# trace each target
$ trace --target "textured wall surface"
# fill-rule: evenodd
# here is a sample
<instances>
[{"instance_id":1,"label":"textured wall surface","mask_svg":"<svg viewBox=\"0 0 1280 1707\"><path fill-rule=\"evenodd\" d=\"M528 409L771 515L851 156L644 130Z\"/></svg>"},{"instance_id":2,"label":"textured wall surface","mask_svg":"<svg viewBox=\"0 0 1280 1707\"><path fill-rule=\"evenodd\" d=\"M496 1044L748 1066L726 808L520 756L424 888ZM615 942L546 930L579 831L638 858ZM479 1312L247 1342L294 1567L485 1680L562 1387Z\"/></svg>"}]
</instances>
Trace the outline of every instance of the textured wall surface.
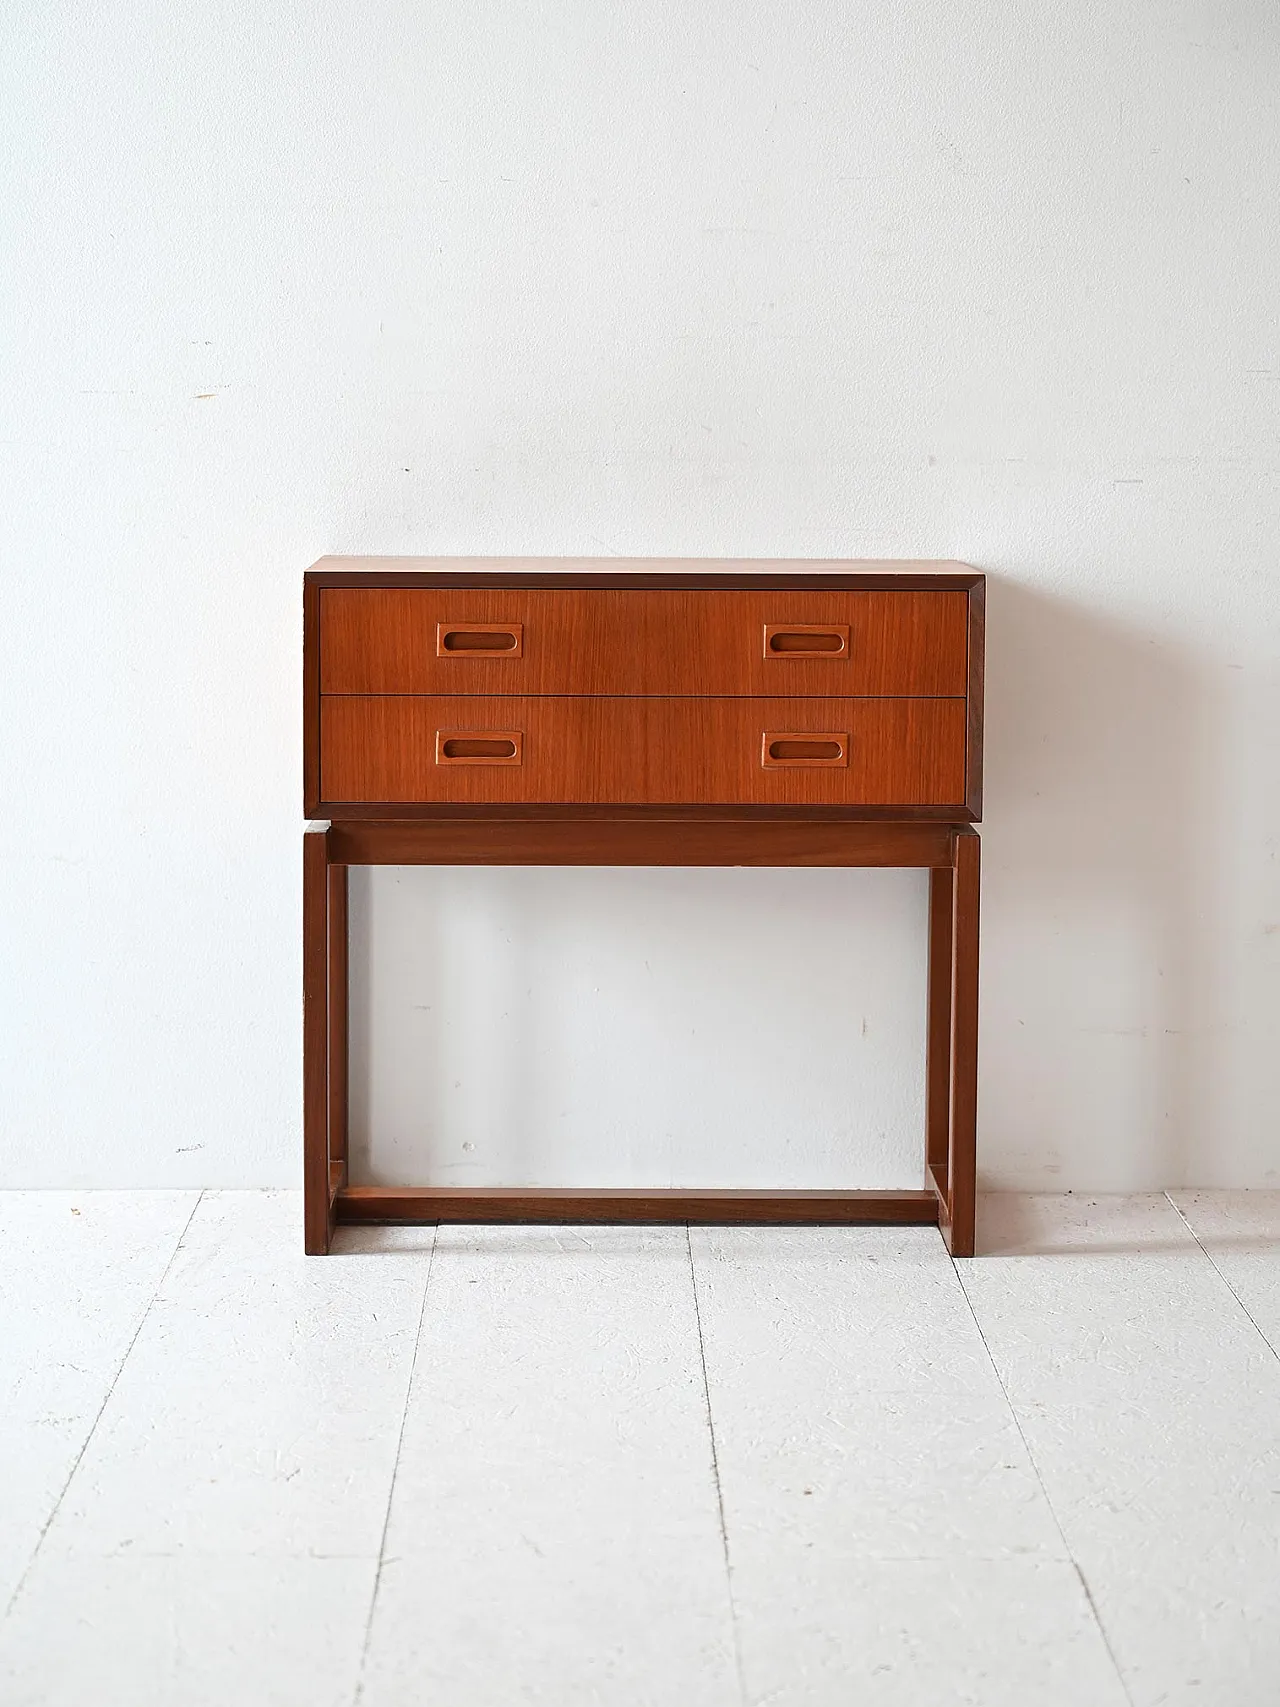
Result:
<instances>
[{"instance_id":1,"label":"textured wall surface","mask_svg":"<svg viewBox=\"0 0 1280 1707\"><path fill-rule=\"evenodd\" d=\"M1280 15L1268 0L944 5L589 3L16 4L0 24L3 616L0 626L0 1105L7 1183L268 1184L299 1178L300 570L322 551L961 557L991 575L981 1165L988 1183L1102 1188L1276 1182L1280 1096ZM527 878L383 873L357 893L358 1123L376 1166L468 1179L505 1166L572 1180L693 1175L915 1179L923 900L911 874ZM461 982L403 954L442 935ZM485 1019L488 991L512 995L489 1043L461 1021Z\"/></svg>"}]
</instances>

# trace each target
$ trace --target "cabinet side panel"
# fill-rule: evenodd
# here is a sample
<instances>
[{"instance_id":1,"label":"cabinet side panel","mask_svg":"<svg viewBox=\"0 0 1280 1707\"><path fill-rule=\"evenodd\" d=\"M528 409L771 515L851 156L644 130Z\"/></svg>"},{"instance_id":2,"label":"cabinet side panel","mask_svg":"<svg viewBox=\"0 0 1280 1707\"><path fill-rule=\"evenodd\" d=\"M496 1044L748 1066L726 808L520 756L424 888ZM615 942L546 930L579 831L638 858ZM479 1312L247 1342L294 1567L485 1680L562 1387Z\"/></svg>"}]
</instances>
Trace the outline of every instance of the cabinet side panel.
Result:
<instances>
[{"instance_id":1,"label":"cabinet side panel","mask_svg":"<svg viewBox=\"0 0 1280 1707\"><path fill-rule=\"evenodd\" d=\"M304 582L303 605L303 750L304 817L317 818L321 789L320 762L320 589L311 580Z\"/></svg>"},{"instance_id":2,"label":"cabinet side panel","mask_svg":"<svg viewBox=\"0 0 1280 1707\"><path fill-rule=\"evenodd\" d=\"M979 581L969 592L966 767L966 786L965 803L974 821L980 820L982 815L985 649L985 581Z\"/></svg>"}]
</instances>

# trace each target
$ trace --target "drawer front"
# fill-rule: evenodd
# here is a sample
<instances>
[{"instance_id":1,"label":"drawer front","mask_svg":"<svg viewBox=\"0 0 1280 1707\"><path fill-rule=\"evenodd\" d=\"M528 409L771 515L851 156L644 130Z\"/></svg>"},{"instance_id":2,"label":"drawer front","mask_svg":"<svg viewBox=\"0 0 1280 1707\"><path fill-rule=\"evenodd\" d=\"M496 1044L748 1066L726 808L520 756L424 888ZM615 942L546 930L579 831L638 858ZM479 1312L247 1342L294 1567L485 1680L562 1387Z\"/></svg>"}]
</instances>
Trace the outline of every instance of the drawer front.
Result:
<instances>
[{"instance_id":1,"label":"drawer front","mask_svg":"<svg viewBox=\"0 0 1280 1707\"><path fill-rule=\"evenodd\" d=\"M321 702L321 790L325 804L636 803L831 805L888 807L959 806L965 798L966 705L955 698L671 698L328 695Z\"/></svg>"},{"instance_id":2,"label":"drawer front","mask_svg":"<svg viewBox=\"0 0 1280 1707\"><path fill-rule=\"evenodd\" d=\"M874 695L960 696L967 692L968 596L964 590L875 590L861 591L561 589L326 589L320 594L320 688L324 694L587 694L828 696Z\"/></svg>"}]
</instances>

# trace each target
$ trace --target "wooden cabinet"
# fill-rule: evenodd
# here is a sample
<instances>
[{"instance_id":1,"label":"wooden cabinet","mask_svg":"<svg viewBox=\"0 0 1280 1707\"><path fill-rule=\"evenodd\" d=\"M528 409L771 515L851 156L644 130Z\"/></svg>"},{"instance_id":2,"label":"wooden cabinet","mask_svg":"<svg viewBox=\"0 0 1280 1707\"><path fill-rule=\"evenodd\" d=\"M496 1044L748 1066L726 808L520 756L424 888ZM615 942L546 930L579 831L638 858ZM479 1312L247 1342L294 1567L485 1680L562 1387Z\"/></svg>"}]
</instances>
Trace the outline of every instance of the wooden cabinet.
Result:
<instances>
[{"instance_id":1,"label":"wooden cabinet","mask_svg":"<svg viewBox=\"0 0 1280 1707\"><path fill-rule=\"evenodd\" d=\"M308 585L308 811L314 815L411 813L443 804L818 806L973 821L980 812L982 580L970 573L682 575L619 571L569 577L541 567L524 575L336 567L317 572Z\"/></svg>"},{"instance_id":2,"label":"wooden cabinet","mask_svg":"<svg viewBox=\"0 0 1280 1707\"><path fill-rule=\"evenodd\" d=\"M306 574L304 597L304 791L307 816L330 821L306 837L307 1249L326 1249L334 1219L664 1218L937 1220L957 1255L972 1252L976 1060L977 840L969 826L981 816L984 579L965 565L620 563L587 561L327 558ZM906 1193L678 1193L392 1192L347 1181L345 1135L346 869L349 864L457 861L553 863L909 864L931 870L929 1111L924 1189Z\"/></svg>"}]
</instances>

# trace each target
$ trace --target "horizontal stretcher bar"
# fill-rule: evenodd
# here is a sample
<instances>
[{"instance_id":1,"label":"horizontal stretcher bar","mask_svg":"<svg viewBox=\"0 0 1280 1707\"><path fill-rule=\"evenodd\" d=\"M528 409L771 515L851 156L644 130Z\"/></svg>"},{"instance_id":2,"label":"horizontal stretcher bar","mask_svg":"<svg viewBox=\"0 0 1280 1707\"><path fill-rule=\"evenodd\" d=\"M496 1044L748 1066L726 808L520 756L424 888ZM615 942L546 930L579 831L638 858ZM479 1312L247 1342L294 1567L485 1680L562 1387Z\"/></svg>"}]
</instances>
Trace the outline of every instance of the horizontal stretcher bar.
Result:
<instances>
[{"instance_id":1,"label":"horizontal stretcher bar","mask_svg":"<svg viewBox=\"0 0 1280 1707\"><path fill-rule=\"evenodd\" d=\"M713 1224L855 1224L860 1223L937 1224L938 1200L933 1190L772 1191L758 1190L613 1189L414 1187L345 1186L336 1191L333 1204L337 1220L343 1223L394 1222L419 1223L697 1222Z\"/></svg>"},{"instance_id":2,"label":"horizontal stretcher bar","mask_svg":"<svg viewBox=\"0 0 1280 1707\"><path fill-rule=\"evenodd\" d=\"M947 824L788 822L765 820L612 820L594 819L516 820L332 821L325 836L328 863L342 865L467 864L523 865L806 866L828 867L859 866L945 868L954 866L956 838L973 834L966 827Z\"/></svg>"}]
</instances>

